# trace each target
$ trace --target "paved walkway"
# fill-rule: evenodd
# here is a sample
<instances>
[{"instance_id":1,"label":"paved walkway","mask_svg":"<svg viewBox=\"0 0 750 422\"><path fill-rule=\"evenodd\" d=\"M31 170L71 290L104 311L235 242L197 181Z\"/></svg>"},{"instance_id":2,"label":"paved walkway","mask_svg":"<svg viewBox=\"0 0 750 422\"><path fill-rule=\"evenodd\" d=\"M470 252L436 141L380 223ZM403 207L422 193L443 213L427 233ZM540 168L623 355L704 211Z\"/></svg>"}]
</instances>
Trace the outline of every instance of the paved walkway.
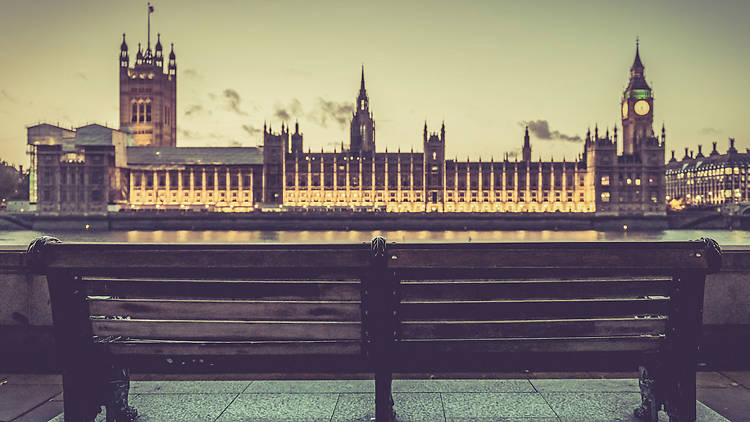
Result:
<instances>
[{"instance_id":1,"label":"paved walkway","mask_svg":"<svg viewBox=\"0 0 750 422\"><path fill-rule=\"evenodd\" d=\"M585 378L551 379L559 375L568 377L572 374L527 374L525 379L473 380L439 379L429 380L395 380L393 385L395 406L400 421L533 421L538 422L569 421L582 422L635 421L631 411L640 401L636 379L597 379L598 374L582 374ZM374 382L370 380L336 381L132 381L131 402L148 422L181 421L352 421L369 420L374 414ZM62 399L59 375L0 375L0 421L29 422L62 421ZM750 421L750 372L705 372L699 374L699 391L698 420L708 422L729 421Z\"/></svg>"}]
</instances>

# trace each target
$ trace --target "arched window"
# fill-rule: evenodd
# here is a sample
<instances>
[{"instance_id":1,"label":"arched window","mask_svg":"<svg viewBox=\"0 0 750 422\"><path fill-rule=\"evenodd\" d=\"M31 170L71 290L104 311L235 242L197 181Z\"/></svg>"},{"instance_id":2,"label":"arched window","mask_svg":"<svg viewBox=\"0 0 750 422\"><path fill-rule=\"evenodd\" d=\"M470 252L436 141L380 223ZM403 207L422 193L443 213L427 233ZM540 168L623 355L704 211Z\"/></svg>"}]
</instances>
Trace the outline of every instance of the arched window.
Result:
<instances>
[{"instance_id":1,"label":"arched window","mask_svg":"<svg viewBox=\"0 0 750 422\"><path fill-rule=\"evenodd\" d=\"M132 107L132 112L131 121L133 122L137 122L138 112L138 107L137 103L133 102Z\"/></svg>"},{"instance_id":2,"label":"arched window","mask_svg":"<svg viewBox=\"0 0 750 422\"><path fill-rule=\"evenodd\" d=\"M143 122L145 117L145 109L144 111L145 106L144 103L139 103L139 117L138 121L141 122Z\"/></svg>"},{"instance_id":3,"label":"arched window","mask_svg":"<svg viewBox=\"0 0 750 422\"><path fill-rule=\"evenodd\" d=\"M146 122L151 122L151 105L152 104L148 103L146 105Z\"/></svg>"}]
</instances>

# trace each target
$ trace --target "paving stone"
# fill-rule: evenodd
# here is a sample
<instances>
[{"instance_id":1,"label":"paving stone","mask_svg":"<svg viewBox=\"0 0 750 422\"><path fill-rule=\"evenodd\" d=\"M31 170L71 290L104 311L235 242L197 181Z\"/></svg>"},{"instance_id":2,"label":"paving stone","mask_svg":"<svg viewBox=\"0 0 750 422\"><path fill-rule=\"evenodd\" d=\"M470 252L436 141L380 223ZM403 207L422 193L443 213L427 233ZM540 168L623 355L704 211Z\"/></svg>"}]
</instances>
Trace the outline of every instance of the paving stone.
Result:
<instances>
[{"instance_id":1,"label":"paving stone","mask_svg":"<svg viewBox=\"0 0 750 422\"><path fill-rule=\"evenodd\" d=\"M0 380L4 379L8 380L8 384L25 385L40 385L44 384L51 385L55 384L60 385L62 384L62 376L58 374L9 374L0 376Z\"/></svg>"},{"instance_id":2,"label":"paving stone","mask_svg":"<svg viewBox=\"0 0 750 422\"><path fill-rule=\"evenodd\" d=\"M643 422L633 416L633 409L640 404L640 395L636 393L614 393L575 392L571 393L541 393L559 417L562 422L597 422L622 421ZM698 402L697 407L697 421L704 422L728 422L725 418ZM668 420L667 414L660 412L660 420Z\"/></svg>"},{"instance_id":3,"label":"paving stone","mask_svg":"<svg viewBox=\"0 0 750 422\"><path fill-rule=\"evenodd\" d=\"M399 422L416 421L427 421L431 422L444 421L443 407L439 393L393 393L394 406ZM361 421L371 421L375 416L375 394L340 394L332 420L340 422Z\"/></svg>"},{"instance_id":4,"label":"paving stone","mask_svg":"<svg viewBox=\"0 0 750 422\"><path fill-rule=\"evenodd\" d=\"M746 388L750 389L750 371L722 371L722 374L726 376L735 382L745 387Z\"/></svg>"},{"instance_id":5,"label":"paving stone","mask_svg":"<svg viewBox=\"0 0 750 422\"><path fill-rule=\"evenodd\" d=\"M393 380L393 392L475 392L479 393L498 392L535 392L528 380L485 380L469 379L465 380L453 379L447 380L442 379L438 380Z\"/></svg>"},{"instance_id":6,"label":"paving stone","mask_svg":"<svg viewBox=\"0 0 750 422\"><path fill-rule=\"evenodd\" d=\"M732 387L732 380L724 375L720 373L716 372L698 372L696 375L696 384L698 388L727 388Z\"/></svg>"},{"instance_id":7,"label":"paving stone","mask_svg":"<svg viewBox=\"0 0 750 422\"><path fill-rule=\"evenodd\" d=\"M136 395L130 399L130 405L135 406L143 422L182 422L215 421L237 395L232 393L216 394L186 394L174 393L172 394L144 394Z\"/></svg>"},{"instance_id":8,"label":"paving stone","mask_svg":"<svg viewBox=\"0 0 750 422\"><path fill-rule=\"evenodd\" d=\"M724 389L714 389L706 388L698 389L696 398L707 406L733 422L750 422L750 391L741 386Z\"/></svg>"},{"instance_id":9,"label":"paving stone","mask_svg":"<svg viewBox=\"0 0 750 422\"><path fill-rule=\"evenodd\" d=\"M442 396L446 419L453 420L457 418L479 420L501 420L515 418L527 418L531 417L554 418L556 415L544 400L540 394L536 393L441 393Z\"/></svg>"},{"instance_id":10,"label":"paving stone","mask_svg":"<svg viewBox=\"0 0 750 422\"><path fill-rule=\"evenodd\" d=\"M254 393L250 394L240 394L216 422L244 421L242 422L256 421L271 422L280 421L328 421L332 416L339 395L335 393L313 394L300 393L296 394Z\"/></svg>"},{"instance_id":11,"label":"paving stone","mask_svg":"<svg viewBox=\"0 0 750 422\"><path fill-rule=\"evenodd\" d=\"M374 380L317 380L315 381L254 381L245 391L245 393L347 393L374 393L375 389L375 385Z\"/></svg>"},{"instance_id":12,"label":"paving stone","mask_svg":"<svg viewBox=\"0 0 750 422\"><path fill-rule=\"evenodd\" d=\"M34 422L47 421L62 413L63 411L63 403L58 401L49 401L34 409L13 421L14 422Z\"/></svg>"},{"instance_id":13,"label":"paving stone","mask_svg":"<svg viewBox=\"0 0 750 422\"><path fill-rule=\"evenodd\" d=\"M447 419L447 422L559 422L559 419L555 417L531 418L496 418L451 418Z\"/></svg>"},{"instance_id":14,"label":"paving stone","mask_svg":"<svg viewBox=\"0 0 750 422\"><path fill-rule=\"evenodd\" d=\"M36 384L26 385L12 384L9 382L0 386L0 421L9 421L30 410L44 403L61 392L62 386L51 384Z\"/></svg>"},{"instance_id":15,"label":"paving stone","mask_svg":"<svg viewBox=\"0 0 750 422\"><path fill-rule=\"evenodd\" d=\"M534 379L529 382L540 392L639 392L638 379Z\"/></svg>"},{"instance_id":16,"label":"paving stone","mask_svg":"<svg viewBox=\"0 0 750 422\"><path fill-rule=\"evenodd\" d=\"M227 393L242 393L252 381L133 381L130 388L131 394L144 394L189 393L204 393L208 394Z\"/></svg>"}]
</instances>

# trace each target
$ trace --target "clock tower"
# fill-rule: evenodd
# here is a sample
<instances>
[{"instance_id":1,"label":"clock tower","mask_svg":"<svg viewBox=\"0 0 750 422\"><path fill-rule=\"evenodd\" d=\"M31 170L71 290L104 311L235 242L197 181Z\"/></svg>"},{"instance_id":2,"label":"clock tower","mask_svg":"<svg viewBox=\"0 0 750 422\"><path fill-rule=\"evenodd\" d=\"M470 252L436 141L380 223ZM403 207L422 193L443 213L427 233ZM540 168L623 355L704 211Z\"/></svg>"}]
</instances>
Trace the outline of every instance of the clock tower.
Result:
<instances>
[{"instance_id":1,"label":"clock tower","mask_svg":"<svg viewBox=\"0 0 750 422\"><path fill-rule=\"evenodd\" d=\"M637 41L635 58L630 70L630 79L627 87L623 94L621 110L623 133L623 155L633 155L638 153L646 139L654 137L653 126L653 97L652 92L644 77L644 67L639 55L639 42Z\"/></svg>"}]
</instances>

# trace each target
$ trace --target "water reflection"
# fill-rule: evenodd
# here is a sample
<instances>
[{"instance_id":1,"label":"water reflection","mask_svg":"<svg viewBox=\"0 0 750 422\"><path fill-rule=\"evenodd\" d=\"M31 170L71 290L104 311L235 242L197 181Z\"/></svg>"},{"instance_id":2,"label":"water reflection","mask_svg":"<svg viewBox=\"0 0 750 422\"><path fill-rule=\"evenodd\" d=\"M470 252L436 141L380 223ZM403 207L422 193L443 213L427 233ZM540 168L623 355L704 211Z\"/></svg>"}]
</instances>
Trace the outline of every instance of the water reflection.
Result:
<instances>
[{"instance_id":1,"label":"water reflection","mask_svg":"<svg viewBox=\"0 0 750 422\"><path fill-rule=\"evenodd\" d=\"M472 231L449 230L444 231L410 230L383 231L379 230L288 230L282 231L260 230L158 230L154 231L138 230L130 231L8 231L0 232L0 245L26 245L35 238L41 235L49 235L57 237L66 242L120 242L143 243L161 242L170 243L313 243L321 242L336 243L352 243L367 242L375 236L381 235L392 241L404 242L495 242L576 241L670 241L693 240L703 237L712 237L722 245L750 246L750 231L708 230L623 231L608 232L591 230L567 231L544 230L538 231L525 230L509 231L494 230L486 231Z\"/></svg>"}]
</instances>

